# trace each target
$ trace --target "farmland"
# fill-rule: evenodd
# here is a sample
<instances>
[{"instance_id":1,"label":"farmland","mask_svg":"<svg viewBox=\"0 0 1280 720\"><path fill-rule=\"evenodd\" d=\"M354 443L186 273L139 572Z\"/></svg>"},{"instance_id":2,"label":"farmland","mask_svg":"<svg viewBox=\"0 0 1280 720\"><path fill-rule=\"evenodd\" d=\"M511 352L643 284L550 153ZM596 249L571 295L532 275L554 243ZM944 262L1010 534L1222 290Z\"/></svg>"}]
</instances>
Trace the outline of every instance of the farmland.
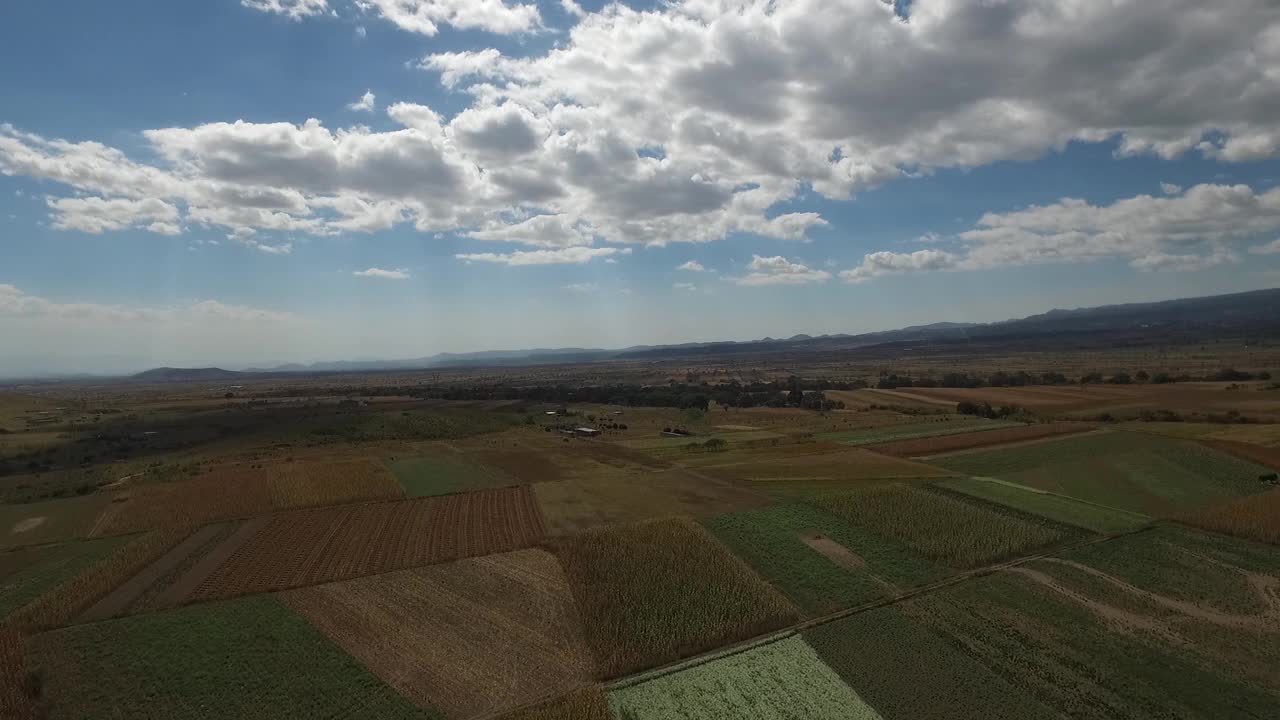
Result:
<instances>
[{"instance_id":1,"label":"farmland","mask_svg":"<svg viewBox=\"0 0 1280 720\"><path fill-rule=\"evenodd\" d=\"M1217 717L1260 715L1280 696L1274 593L1280 582L1275 489L1262 480L1275 426L1259 423L1061 421L1155 402L1161 387L900 388L829 391L847 408L715 407L708 410L502 400L421 399L422 376L389 374L358 387L320 379L297 390L286 379L234 392L202 383L100 390L108 430L38 429L40 471L0 477L0 610L10 621L0 632L0 708L26 718L362 717L521 720L646 720L650 718ZM623 364L605 369L503 369L491 386L572 377L608 385L619 371L657 387L686 381L686 370ZM1023 402L1016 423L957 415L951 397ZM1179 388L1180 396L1258 401L1266 392ZM600 437L574 437L561 428L601 424ZM102 435L127 456L101 455Z\"/></svg>"},{"instance_id":2,"label":"farmland","mask_svg":"<svg viewBox=\"0 0 1280 720\"><path fill-rule=\"evenodd\" d=\"M658 520L594 531L554 542L582 616L586 635L603 673L617 675L668 662L788 624L797 618L798 611L785 597L758 578L748 566L725 550L712 536L693 523L679 520Z\"/></svg>"},{"instance_id":3,"label":"farmland","mask_svg":"<svg viewBox=\"0 0 1280 720\"><path fill-rule=\"evenodd\" d=\"M728 718L747 717L775 720L790 718L811 718L815 720L880 720L880 715L869 706L824 663L800 636L793 637L759 646L706 663L616 689L610 695L610 702L618 720L657 720L661 718Z\"/></svg>"},{"instance_id":4,"label":"farmland","mask_svg":"<svg viewBox=\"0 0 1280 720\"><path fill-rule=\"evenodd\" d=\"M424 707L434 707L452 718L466 718L504 710L571 690L592 678L593 663L569 589L555 557L541 550L524 550L284 592L281 599L407 698Z\"/></svg>"}]
</instances>

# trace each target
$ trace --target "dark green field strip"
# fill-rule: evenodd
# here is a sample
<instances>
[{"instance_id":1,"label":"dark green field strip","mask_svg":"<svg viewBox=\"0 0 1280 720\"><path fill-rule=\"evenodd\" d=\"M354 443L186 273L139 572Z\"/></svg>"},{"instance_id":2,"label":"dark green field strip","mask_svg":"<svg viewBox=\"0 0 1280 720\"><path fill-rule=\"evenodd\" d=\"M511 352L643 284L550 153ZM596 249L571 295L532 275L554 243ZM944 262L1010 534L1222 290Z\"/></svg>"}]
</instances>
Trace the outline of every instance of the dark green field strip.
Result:
<instances>
[{"instance_id":1,"label":"dark green field strip","mask_svg":"<svg viewBox=\"0 0 1280 720\"><path fill-rule=\"evenodd\" d=\"M0 619L66 581L109 555L134 538L128 536L115 537L20 549L0 553Z\"/></svg>"},{"instance_id":2,"label":"dark green field strip","mask_svg":"<svg viewBox=\"0 0 1280 720\"><path fill-rule=\"evenodd\" d=\"M1107 506L1150 515L1162 516L1192 510L1217 501L1258 492L1263 488L1256 480L1266 469L1210 449L1196 443L1148 434L1116 431L1066 438L1033 445L938 458L932 463L968 476L994 477Z\"/></svg>"},{"instance_id":3,"label":"dark green field strip","mask_svg":"<svg viewBox=\"0 0 1280 720\"><path fill-rule=\"evenodd\" d=\"M389 463L389 467L404 489L406 497L419 497L443 495L477 489L507 486L518 482L498 469L457 458L442 456L431 457L405 458Z\"/></svg>"},{"instance_id":4,"label":"dark green field strip","mask_svg":"<svg viewBox=\"0 0 1280 720\"><path fill-rule=\"evenodd\" d=\"M1135 528L1150 522L1150 518L1141 514L1103 506L993 478L959 478L937 482L935 486L1011 508L1026 513L1087 530L1106 533Z\"/></svg>"},{"instance_id":5,"label":"dark green field strip","mask_svg":"<svg viewBox=\"0 0 1280 720\"><path fill-rule=\"evenodd\" d=\"M947 571L908 548L891 542L848 523L820 509L801 503L791 503L780 507L728 514L704 521L705 525L726 545L769 581L780 588L808 614L817 615L896 593L902 589L935 580L945 575ZM867 565L864 570L849 570L800 540L801 533L819 532L856 555Z\"/></svg>"},{"instance_id":6,"label":"dark green field strip","mask_svg":"<svg viewBox=\"0 0 1280 720\"><path fill-rule=\"evenodd\" d=\"M437 720L442 716L409 703L297 615L270 596L257 596L57 630L32 637L32 664L43 679L51 720L91 718L98 720L202 720L209 718L313 719L318 718L371 718Z\"/></svg>"}]
</instances>

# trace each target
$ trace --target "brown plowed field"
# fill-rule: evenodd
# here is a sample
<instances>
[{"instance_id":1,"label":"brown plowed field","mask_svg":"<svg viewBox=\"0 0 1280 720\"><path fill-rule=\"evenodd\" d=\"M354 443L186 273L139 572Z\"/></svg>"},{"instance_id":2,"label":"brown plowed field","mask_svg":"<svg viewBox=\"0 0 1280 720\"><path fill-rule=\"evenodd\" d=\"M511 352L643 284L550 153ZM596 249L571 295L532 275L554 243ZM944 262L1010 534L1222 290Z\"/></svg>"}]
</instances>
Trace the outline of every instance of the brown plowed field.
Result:
<instances>
[{"instance_id":1,"label":"brown plowed field","mask_svg":"<svg viewBox=\"0 0 1280 720\"><path fill-rule=\"evenodd\" d=\"M381 463L365 460L351 461L288 463L278 466L278 471L270 479L269 485L273 507L280 510L378 500L389 500L403 497L403 490L392 474Z\"/></svg>"},{"instance_id":2,"label":"brown plowed field","mask_svg":"<svg viewBox=\"0 0 1280 720\"><path fill-rule=\"evenodd\" d=\"M544 537L543 519L528 485L445 496L280 513L218 569L193 593L193 599L211 599L312 585L469 557L519 549L538 543Z\"/></svg>"},{"instance_id":3,"label":"brown plowed field","mask_svg":"<svg viewBox=\"0 0 1280 720\"><path fill-rule=\"evenodd\" d=\"M592 658L569 587L556 557L542 550L530 549L283 592L279 597L395 689L418 705L443 711L450 720L491 714L564 693L592 679Z\"/></svg>"},{"instance_id":4,"label":"brown plowed field","mask_svg":"<svg viewBox=\"0 0 1280 720\"><path fill-rule=\"evenodd\" d=\"M1201 443L1214 449L1254 463L1275 469L1280 469L1280 447L1267 447L1239 442L1223 440L1203 439Z\"/></svg>"},{"instance_id":5,"label":"brown plowed field","mask_svg":"<svg viewBox=\"0 0 1280 720\"><path fill-rule=\"evenodd\" d=\"M107 619L122 613L168 573L179 566L185 559L216 536L222 527L215 525L209 525L198 530L134 576L118 586L108 594L86 610L77 618L77 622L93 622Z\"/></svg>"},{"instance_id":6,"label":"brown plowed field","mask_svg":"<svg viewBox=\"0 0 1280 720\"><path fill-rule=\"evenodd\" d=\"M94 536L125 534L158 528L192 526L267 513L273 509L269 482L275 471L264 468L257 469L240 465L229 465L192 479L164 484L144 485L115 494L94 531Z\"/></svg>"},{"instance_id":7,"label":"brown plowed field","mask_svg":"<svg viewBox=\"0 0 1280 720\"><path fill-rule=\"evenodd\" d=\"M1079 423L1046 423L943 436L900 441L871 446L867 449L897 457L916 457L1027 441L1093 430L1095 426Z\"/></svg>"},{"instance_id":8,"label":"brown plowed field","mask_svg":"<svg viewBox=\"0 0 1280 720\"><path fill-rule=\"evenodd\" d=\"M478 454L483 464L499 469L506 474L523 482L539 482L560 480L563 475L561 468L544 453L530 450L515 450L511 451L487 451Z\"/></svg>"},{"instance_id":9,"label":"brown plowed field","mask_svg":"<svg viewBox=\"0 0 1280 720\"><path fill-rule=\"evenodd\" d=\"M183 603L220 567L241 547L256 535L271 520L270 516L261 516L248 520L241 524L224 540L211 549L189 569L175 580L173 584L158 593L151 604L156 608L174 607Z\"/></svg>"}]
</instances>

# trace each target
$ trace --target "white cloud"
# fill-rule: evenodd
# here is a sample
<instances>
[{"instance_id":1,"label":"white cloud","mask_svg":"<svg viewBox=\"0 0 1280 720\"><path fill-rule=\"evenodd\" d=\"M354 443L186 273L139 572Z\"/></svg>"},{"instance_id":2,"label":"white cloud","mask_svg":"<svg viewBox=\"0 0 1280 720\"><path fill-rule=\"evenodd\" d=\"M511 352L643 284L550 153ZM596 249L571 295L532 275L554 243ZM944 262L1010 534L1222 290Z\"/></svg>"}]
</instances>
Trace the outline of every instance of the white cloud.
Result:
<instances>
[{"instance_id":1,"label":"white cloud","mask_svg":"<svg viewBox=\"0 0 1280 720\"><path fill-rule=\"evenodd\" d=\"M737 284L749 286L784 285L798 285L825 282L831 278L831 272L812 269L800 263L794 263L781 256L765 257L754 255L747 268L750 272L745 276L734 279Z\"/></svg>"},{"instance_id":2,"label":"white cloud","mask_svg":"<svg viewBox=\"0 0 1280 720\"><path fill-rule=\"evenodd\" d=\"M627 255L631 253L631 248L602 247L596 248L576 246L552 250L517 251L509 254L483 253L457 254L456 258L471 262L495 263L516 266L558 264L580 264L589 262L596 258L618 254Z\"/></svg>"},{"instance_id":3,"label":"white cloud","mask_svg":"<svg viewBox=\"0 0 1280 720\"><path fill-rule=\"evenodd\" d=\"M469 237L479 240L523 243L528 245L549 248L592 245L593 241L592 232L587 228L573 223L572 219L562 215L536 215L523 221L508 225L496 221L483 229L470 232Z\"/></svg>"},{"instance_id":4,"label":"white cloud","mask_svg":"<svg viewBox=\"0 0 1280 720\"><path fill-rule=\"evenodd\" d=\"M1161 182L1160 185L1162 192L1167 195L1177 195L1181 193L1183 188L1179 185L1173 183Z\"/></svg>"},{"instance_id":5,"label":"white cloud","mask_svg":"<svg viewBox=\"0 0 1280 720\"><path fill-rule=\"evenodd\" d=\"M1191 271L1238 261L1238 251L1261 235L1280 230L1280 187L1259 193L1247 186L1201 184L1171 196L1140 195L1098 207L1083 200L1067 198L1053 204L1004 213L986 213L974 229L958 234L959 247L953 252L933 248L905 254L885 251L868 254L860 267L840 273L843 279L854 282L892 273L955 269L966 270L1056 262L1082 262L1101 259L1126 259L1138 271ZM1253 253L1280 252L1280 241L1248 249Z\"/></svg>"},{"instance_id":6,"label":"white cloud","mask_svg":"<svg viewBox=\"0 0 1280 720\"><path fill-rule=\"evenodd\" d=\"M275 323L286 322L294 318L291 314L223 303L211 299L180 306L151 307L88 303L61 303L28 294L12 284L0 284L0 318L26 318L42 320L76 320L118 323L188 322L211 319L222 321L243 322L265 321Z\"/></svg>"},{"instance_id":7,"label":"white cloud","mask_svg":"<svg viewBox=\"0 0 1280 720\"><path fill-rule=\"evenodd\" d=\"M581 19L587 15L586 11L574 0L560 0L561 7L570 16Z\"/></svg>"},{"instance_id":8,"label":"white cloud","mask_svg":"<svg viewBox=\"0 0 1280 720\"><path fill-rule=\"evenodd\" d=\"M705 272L706 268L698 262L694 260L690 260L676 267L676 270L681 271Z\"/></svg>"},{"instance_id":9,"label":"white cloud","mask_svg":"<svg viewBox=\"0 0 1280 720\"><path fill-rule=\"evenodd\" d=\"M359 39L365 39L367 36L367 31L366 26L360 25L355 27L355 33Z\"/></svg>"},{"instance_id":10,"label":"white cloud","mask_svg":"<svg viewBox=\"0 0 1280 720\"><path fill-rule=\"evenodd\" d=\"M599 285L593 282L575 283L563 286L564 290L580 294L593 294L598 293L601 289Z\"/></svg>"},{"instance_id":11,"label":"white cloud","mask_svg":"<svg viewBox=\"0 0 1280 720\"><path fill-rule=\"evenodd\" d=\"M510 34L534 31L540 27L541 19L535 3L509 2L505 0L362 0L361 7L374 10L403 30L432 36L437 33L441 24L446 24L458 29L478 29L500 34Z\"/></svg>"},{"instance_id":12,"label":"white cloud","mask_svg":"<svg viewBox=\"0 0 1280 720\"><path fill-rule=\"evenodd\" d=\"M361 277L394 280L402 280L409 279L410 275L407 269L398 269L390 270L372 267L365 270L352 272L354 276Z\"/></svg>"},{"instance_id":13,"label":"white cloud","mask_svg":"<svg viewBox=\"0 0 1280 720\"><path fill-rule=\"evenodd\" d=\"M672 289L676 290L689 291L697 291L697 287L694 283L681 282L673 283Z\"/></svg>"},{"instance_id":14,"label":"white cloud","mask_svg":"<svg viewBox=\"0 0 1280 720\"><path fill-rule=\"evenodd\" d=\"M854 269L841 272L839 277L848 282L858 283L870 278L892 274L947 269L955 267L958 259L953 254L940 250L926 249L908 253L899 253L887 251L866 254L862 265Z\"/></svg>"},{"instance_id":15,"label":"white cloud","mask_svg":"<svg viewBox=\"0 0 1280 720\"><path fill-rule=\"evenodd\" d=\"M350 103L347 107L351 110L359 112L371 112L375 109L376 97L372 91L368 90L356 102Z\"/></svg>"},{"instance_id":16,"label":"white cloud","mask_svg":"<svg viewBox=\"0 0 1280 720\"><path fill-rule=\"evenodd\" d=\"M1280 238L1277 239L1265 244L1249 248L1249 252L1253 254L1280 254Z\"/></svg>"},{"instance_id":17,"label":"white cloud","mask_svg":"<svg viewBox=\"0 0 1280 720\"><path fill-rule=\"evenodd\" d=\"M93 234L124 229L133 226L145 227L154 232L171 235L179 234L181 230L175 223L179 216L178 208L157 198L138 200L122 198L106 199L99 197L77 198L47 198L46 202L53 212L53 228L61 230L76 230Z\"/></svg>"},{"instance_id":18,"label":"white cloud","mask_svg":"<svg viewBox=\"0 0 1280 720\"><path fill-rule=\"evenodd\" d=\"M265 12L284 15L295 20L299 20L304 17L322 14L329 10L327 0L241 0L241 6Z\"/></svg>"}]
</instances>

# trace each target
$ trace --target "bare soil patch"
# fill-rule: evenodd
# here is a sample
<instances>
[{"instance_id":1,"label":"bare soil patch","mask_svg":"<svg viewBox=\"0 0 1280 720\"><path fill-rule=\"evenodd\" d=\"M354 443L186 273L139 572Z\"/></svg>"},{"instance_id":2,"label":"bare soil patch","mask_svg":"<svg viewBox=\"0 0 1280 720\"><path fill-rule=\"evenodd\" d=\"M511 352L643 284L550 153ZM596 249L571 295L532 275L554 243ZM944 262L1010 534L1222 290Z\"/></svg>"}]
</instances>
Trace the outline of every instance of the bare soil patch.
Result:
<instances>
[{"instance_id":1,"label":"bare soil patch","mask_svg":"<svg viewBox=\"0 0 1280 720\"><path fill-rule=\"evenodd\" d=\"M860 571L865 569L867 565L863 558L834 540L816 531L807 531L799 534L799 539L811 548L826 557L837 565L851 571Z\"/></svg>"},{"instance_id":2,"label":"bare soil patch","mask_svg":"<svg viewBox=\"0 0 1280 720\"><path fill-rule=\"evenodd\" d=\"M530 483L560 480L564 476L559 466L544 453L530 450L514 450L510 451L487 451L477 454L483 464L493 467L522 482Z\"/></svg>"},{"instance_id":3,"label":"bare soil patch","mask_svg":"<svg viewBox=\"0 0 1280 720\"><path fill-rule=\"evenodd\" d=\"M27 532L43 524L47 518L40 516L22 520L14 524L11 530L12 535Z\"/></svg>"},{"instance_id":4,"label":"bare soil patch","mask_svg":"<svg viewBox=\"0 0 1280 720\"><path fill-rule=\"evenodd\" d=\"M171 585L156 596L154 606L160 608L173 607L183 603L221 566L241 547L256 535L270 520L270 516L263 516L245 521L225 540L213 548L192 567Z\"/></svg>"},{"instance_id":5,"label":"bare soil patch","mask_svg":"<svg viewBox=\"0 0 1280 720\"><path fill-rule=\"evenodd\" d=\"M559 695L591 680L594 664L567 581L556 558L543 550L529 549L280 593L282 599L391 686L421 706L439 709L452 719L464 719L499 712Z\"/></svg>"},{"instance_id":6,"label":"bare soil patch","mask_svg":"<svg viewBox=\"0 0 1280 720\"><path fill-rule=\"evenodd\" d=\"M1201 439L1201 443L1214 449L1248 461L1274 469L1280 469L1280 447L1267 447L1241 442L1213 439Z\"/></svg>"}]
</instances>

